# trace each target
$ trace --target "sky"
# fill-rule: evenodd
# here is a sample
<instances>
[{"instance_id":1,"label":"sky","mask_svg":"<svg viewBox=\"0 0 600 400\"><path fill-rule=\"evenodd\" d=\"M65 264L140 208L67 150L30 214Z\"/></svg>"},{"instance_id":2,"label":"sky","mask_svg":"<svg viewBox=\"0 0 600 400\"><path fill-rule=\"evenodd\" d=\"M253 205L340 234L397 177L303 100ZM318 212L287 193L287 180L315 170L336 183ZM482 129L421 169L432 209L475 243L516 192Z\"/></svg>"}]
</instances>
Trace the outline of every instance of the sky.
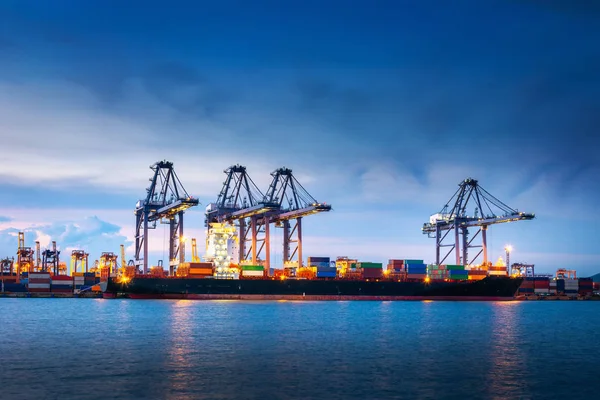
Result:
<instances>
[{"instance_id":1,"label":"sky","mask_svg":"<svg viewBox=\"0 0 600 400\"><path fill-rule=\"evenodd\" d=\"M435 241L421 233L421 227L450 200L461 181L469 177L512 208L536 214L535 220L490 226L488 236L490 259L504 256L504 245L512 244L511 262L534 263L538 272L552 273L559 267L575 268L582 277L600 272L599 215L596 211L600 171L600 6L584 0L444 1L168 1L53 1L6 0L0 3L0 130L3 160L0 172L0 257L16 255L17 232L25 231L27 246L39 240L43 248L55 239L64 256L77 247L88 251L94 260L104 251L118 252L120 243L127 246L127 258L133 258L134 206L145 194L152 174L149 166L160 160L172 161L185 189L201 203L185 215L185 236L198 238L200 254L204 251L204 208L218 197L228 166L241 163L263 192L268 188L273 170L286 165L316 200L332 204L333 211L304 219L304 256L343 256L384 263L391 258L435 260ZM165 229L150 232L151 263L166 258ZM281 264L281 230L274 230L271 263Z\"/></svg>"}]
</instances>

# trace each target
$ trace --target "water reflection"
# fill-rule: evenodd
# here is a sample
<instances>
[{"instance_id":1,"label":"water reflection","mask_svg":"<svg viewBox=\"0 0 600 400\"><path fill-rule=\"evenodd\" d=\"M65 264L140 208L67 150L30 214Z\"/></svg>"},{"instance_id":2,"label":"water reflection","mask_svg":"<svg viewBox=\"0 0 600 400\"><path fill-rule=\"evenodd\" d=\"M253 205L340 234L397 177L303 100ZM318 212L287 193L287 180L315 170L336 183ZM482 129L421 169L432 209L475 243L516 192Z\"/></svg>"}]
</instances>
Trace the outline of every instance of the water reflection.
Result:
<instances>
[{"instance_id":1,"label":"water reflection","mask_svg":"<svg viewBox=\"0 0 600 400\"><path fill-rule=\"evenodd\" d=\"M492 308L492 329L489 346L490 364L486 381L489 396L493 399L518 398L525 384L523 373L527 370L527 363L526 352L522 350L523 345L522 340L523 338L518 316L523 306L520 302L496 302Z\"/></svg>"},{"instance_id":2,"label":"water reflection","mask_svg":"<svg viewBox=\"0 0 600 400\"><path fill-rule=\"evenodd\" d=\"M190 383L192 367L197 361L194 334L194 329L193 316L195 308L194 302L189 300L179 300L171 304L170 310L169 331L170 336L167 341L167 366L166 371L171 393L173 397L168 398L175 398L185 391Z\"/></svg>"}]
</instances>

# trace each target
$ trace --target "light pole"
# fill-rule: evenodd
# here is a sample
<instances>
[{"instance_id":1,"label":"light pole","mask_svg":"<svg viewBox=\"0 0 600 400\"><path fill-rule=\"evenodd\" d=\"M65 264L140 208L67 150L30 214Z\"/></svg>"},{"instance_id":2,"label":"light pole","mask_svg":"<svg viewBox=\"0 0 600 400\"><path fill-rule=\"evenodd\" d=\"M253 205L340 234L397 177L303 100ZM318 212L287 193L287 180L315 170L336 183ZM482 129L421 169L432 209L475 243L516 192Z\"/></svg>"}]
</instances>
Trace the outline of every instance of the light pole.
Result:
<instances>
[{"instance_id":1,"label":"light pole","mask_svg":"<svg viewBox=\"0 0 600 400\"><path fill-rule=\"evenodd\" d=\"M507 273L512 274L512 270L510 268L510 253L511 253L513 249L511 245L506 245L504 249L505 249L506 255L506 261L507 269Z\"/></svg>"}]
</instances>

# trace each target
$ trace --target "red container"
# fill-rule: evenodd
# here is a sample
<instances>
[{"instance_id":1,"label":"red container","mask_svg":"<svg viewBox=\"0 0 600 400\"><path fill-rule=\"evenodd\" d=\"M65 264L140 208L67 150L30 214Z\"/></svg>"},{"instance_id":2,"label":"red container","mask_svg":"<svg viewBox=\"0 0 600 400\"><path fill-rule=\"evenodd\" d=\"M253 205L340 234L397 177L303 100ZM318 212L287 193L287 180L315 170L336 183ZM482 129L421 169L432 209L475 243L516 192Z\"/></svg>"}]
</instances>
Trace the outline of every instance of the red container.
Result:
<instances>
[{"instance_id":1,"label":"red container","mask_svg":"<svg viewBox=\"0 0 600 400\"><path fill-rule=\"evenodd\" d=\"M507 268L506 267L496 266L491 266L490 268L489 266L489 271L495 271L506 272L507 270Z\"/></svg>"},{"instance_id":2,"label":"red container","mask_svg":"<svg viewBox=\"0 0 600 400\"><path fill-rule=\"evenodd\" d=\"M487 275L487 271L477 270L469 270L468 273L468 275L479 276L483 276Z\"/></svg>"},{"instance_id":3,"label":"red container","mask_svg":"<svg viewBox=\"0 0 600 400\"><path fill-rule=\"evenodd\" d=\"M534 282L532 281L523 281L520 287L522 288L529 289L533 289L534 287Z\"/></svg>"},{"instance_id":4,"label":"red container","mask_svg":"<svg viewBox=\"0 0 600 400\"><path fill-rule=\"evenodd\" d=\"M376 268L364 268L362 271L362 276L365 278L381 278L383 274L383 273L382 269Z\"/></svg>"},{"instance_id":5,"label":"red container","mask_svg":"<svg viewBox=\"0 0 600 400\"><path fill-rule=\"evenodd\" d=\"M33 278L29 278L28 282L31 283L46 283L50 284L51 282L51 280L49 279Z\"/></svg>"},{"instance_id":6,"label":"red container","mask_svg":"<svg viewBox=\"0 0 600 400\"><path fill-rule=\"evenodd\" d=\"M423 280L425 279L427 275L425 274L407 274L407 279L414 279Z\"/></svg>"},{"instance_id":7,"label":"red container","mask_svg":"<svg viewBox=\"0 0 600 400\"><path fill-rule=\"evenodd\" d=\"M52 281L72 281L73 279L73 277L65 275L55 275L51 277Z\"/></svg>"}]
</instances>

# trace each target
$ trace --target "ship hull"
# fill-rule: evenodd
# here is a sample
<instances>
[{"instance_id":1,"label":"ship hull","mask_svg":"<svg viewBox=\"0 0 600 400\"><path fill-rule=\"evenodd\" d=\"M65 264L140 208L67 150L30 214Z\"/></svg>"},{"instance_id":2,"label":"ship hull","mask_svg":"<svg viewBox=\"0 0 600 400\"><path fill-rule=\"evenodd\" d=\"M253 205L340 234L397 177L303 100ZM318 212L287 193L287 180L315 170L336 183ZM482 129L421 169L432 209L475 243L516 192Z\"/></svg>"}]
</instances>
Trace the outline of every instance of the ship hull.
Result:
<instances>
[{"instance_id":1,"label":"ship hull","mask_svg":"<svg viewBox=\"0 0 600 400\"><path fill-rule=\"evenodd\" d=\"M145 278L135 278L127 283L119 283L112 279L107 282L104 294L104 298L125 297L136 299L178 299L201 300L293 300L316 301L327 300L332 301L363 300L388 301L410 300L491 301L514 300L516 292L522 281L520 278L490 277L477 281L449 282L426 282L358 281L330 280L323 281L313 280L273 280L269 279L245 280L167 278Z\"/></svg>"}]
</instances>

